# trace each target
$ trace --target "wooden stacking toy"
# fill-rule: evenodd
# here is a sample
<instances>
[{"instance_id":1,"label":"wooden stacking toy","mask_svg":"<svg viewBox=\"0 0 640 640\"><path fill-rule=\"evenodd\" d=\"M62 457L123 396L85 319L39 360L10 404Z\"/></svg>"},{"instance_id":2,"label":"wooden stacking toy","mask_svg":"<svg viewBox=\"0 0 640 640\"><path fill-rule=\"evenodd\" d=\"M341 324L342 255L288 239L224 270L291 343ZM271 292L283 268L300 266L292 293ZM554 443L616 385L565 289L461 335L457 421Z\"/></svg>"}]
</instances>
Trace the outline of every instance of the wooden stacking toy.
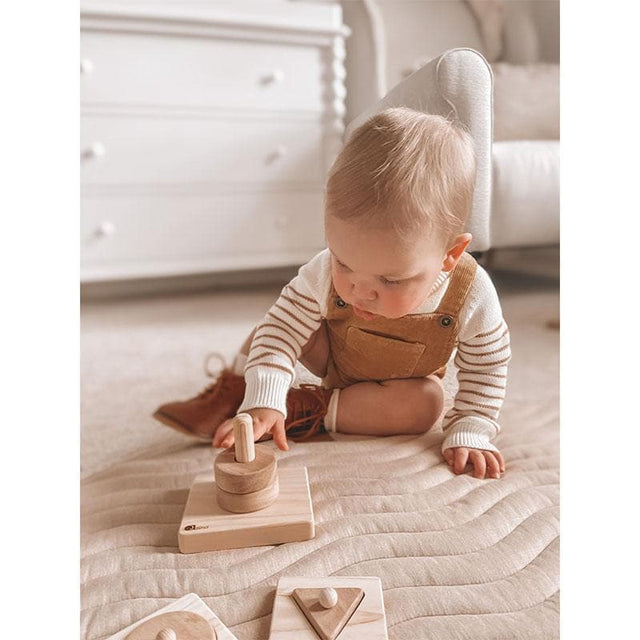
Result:
<instances>
[{"instance_id":1,"label":"wooden stacking toy","mask_svg":"<svg viewBox=\"0 0 640 640\"><path fill-rule=\"evenodd\" d=\"M255 445L253 438L253 420L249 414L238 414L233 421L235 447L219 453L214 462L214 473L197 476L188 496L178 536L180 552L186 553L276 544L311 539L315 534L314 519L306 467L278 468L275 451L271 445Z\"/></svg>"},{"instance_id":2,"label":"wooden stacking toy","mask_svg":"<svg viewBox=\"0 0 640 640\"><path fill-rule=\"evenodd\" d=\"M279 497L279 487L277 469L277 462L274 451L262 445L254 446L252 418L247 414L239 414L234 420L234 437L236 444L235 451L231 449L224 451L217 456L214 465L214 472L217 489L217 499L219 506L228 511L236 513L254 512L269 506Z\"/></svg>"}]
</instances>

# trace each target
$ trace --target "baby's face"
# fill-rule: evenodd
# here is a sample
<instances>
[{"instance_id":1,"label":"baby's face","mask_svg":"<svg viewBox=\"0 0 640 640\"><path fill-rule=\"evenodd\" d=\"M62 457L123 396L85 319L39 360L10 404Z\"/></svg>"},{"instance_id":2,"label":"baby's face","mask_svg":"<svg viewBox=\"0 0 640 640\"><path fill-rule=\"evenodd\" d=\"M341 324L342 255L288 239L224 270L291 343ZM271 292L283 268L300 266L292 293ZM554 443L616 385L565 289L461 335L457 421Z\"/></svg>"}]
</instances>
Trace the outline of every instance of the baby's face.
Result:
<instances>
[{"instance_id":1,"label":"baby's face","mask_svg":"<svg viewBox=\"0 0 640 640\"><path fill-rule=\"evenodd\" d=\"M443 265L446 250L439 244L423 237L410 244L402 243L389 231L364 229L361 224L341 220L328 216L325 227L327 243L331 253L331 264L333 284L338 295L353 308L355 315L369 321L378 315L387 318L399 318L413 311L427 298Z\"/></svg>"}]
</instances>

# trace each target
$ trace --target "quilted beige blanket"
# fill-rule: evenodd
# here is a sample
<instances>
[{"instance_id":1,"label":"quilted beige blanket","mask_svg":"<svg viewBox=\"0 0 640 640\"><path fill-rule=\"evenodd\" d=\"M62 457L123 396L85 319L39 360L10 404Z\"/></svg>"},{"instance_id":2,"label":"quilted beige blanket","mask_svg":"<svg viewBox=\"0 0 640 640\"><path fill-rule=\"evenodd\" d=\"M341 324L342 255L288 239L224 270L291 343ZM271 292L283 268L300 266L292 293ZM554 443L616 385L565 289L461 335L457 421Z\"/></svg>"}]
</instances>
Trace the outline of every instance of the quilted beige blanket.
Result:
<instances>
[{"instance_id":1,"label":"quilted beige blanket","mask_svg":"<svg viewBox=\"0 0 640 640\"><path fill-rule=\"evenodd\" d=\"M469 475L455 476L440 457L441 430L418 437L368 438L337 436L335 441L293 444L290 453L279 452L279 467L307 465L317 526L315 540L284 545L186 555L178 553L177 533L188 490L195 476L212 468L212 448L189 441L115 466L84 481L82 500L82 633L84 640L101 640L187 593L196 592L240 640L267 639L276 583L280 576L380 576L382 583L390 639L534 639L558 638L558 532L558 436L556 403L506 402L501 417L503 432L496 441L507 461L507 474L500 480L477 480Z\"/></svg>"}]
</instances>

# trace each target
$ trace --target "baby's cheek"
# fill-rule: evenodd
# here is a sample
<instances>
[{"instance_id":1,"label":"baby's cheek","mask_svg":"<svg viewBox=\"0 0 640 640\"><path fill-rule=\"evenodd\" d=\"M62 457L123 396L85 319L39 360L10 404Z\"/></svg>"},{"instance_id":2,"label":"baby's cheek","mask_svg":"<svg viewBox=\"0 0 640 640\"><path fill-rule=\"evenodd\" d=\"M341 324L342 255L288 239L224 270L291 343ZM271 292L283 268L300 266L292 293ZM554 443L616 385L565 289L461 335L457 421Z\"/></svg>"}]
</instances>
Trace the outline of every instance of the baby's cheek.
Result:
<instances>
[{"instance_id":1,"label":"baby's cheek","mask_svg":"<svg viewBox=\"0 0 640 640\"><path fill-rule=\"evenodd\" d=\"M348 289L345 282L345 277L342 276L334 270L332 270L332 282L334 287L336 291L339 296L343 296Z\"/></svg>"},{"instance_id":2,"label":"baby's cheek","mask_svg":"<svg viewBox=\"0 0 640 640\"><path fill-rule=\"evenodd\" d=\"M400 303L402 305L405 314L409 313L413 311L424 302L425 297L422 293L419 288L415 287L410 288L412 289L403 294Z\"/></svg>"}]
</instances>

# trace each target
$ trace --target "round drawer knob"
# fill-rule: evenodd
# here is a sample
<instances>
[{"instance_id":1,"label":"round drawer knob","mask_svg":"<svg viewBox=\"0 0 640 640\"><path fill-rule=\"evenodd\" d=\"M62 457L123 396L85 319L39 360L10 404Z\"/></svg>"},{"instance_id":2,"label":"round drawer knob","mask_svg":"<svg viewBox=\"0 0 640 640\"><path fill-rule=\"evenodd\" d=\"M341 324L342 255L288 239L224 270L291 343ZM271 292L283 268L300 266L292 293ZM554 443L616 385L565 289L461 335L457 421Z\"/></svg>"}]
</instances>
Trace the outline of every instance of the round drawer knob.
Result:
<instances>
[{"instance_id":1,"label":"round drawer knob","mask_svg":"<svg viewBox=\"0 0 640 640\"><path fill-rule=\"evenodd\" d=\"M103 221L96 230L96 235L102 237L106 237L111 236L115 234L117 229L114 223L107 221Z\"/></svg>"},{"instance_id":2,"label":"round drawer knob","mask_svg":"<svg viewBox=\"0 0 640 640\"><path fill-rule=\"evenodd\" d=\"M158 633L155 640L177 640L177 636L175 631L171 628L164 628Z\"/></svg>"},{"instance_id":3,"label":"round drawer knob","mask_svg":"<svg viewBox=\"0 0 640 640\"><path fill-rule=\"evenodd\" d=\"M285 75L283 69L274 69L274 70L265 76L264 76L263 80L265 84L276 84L281 83L284 79Z\"/></svg>"},{"instance_id":4,"label":"round drawer knob","mask_svg":"<svg viewBox=\"0 0 640 640\"><path fill-rule=\"evenodd\" d=\"M87 75L92 73L94 69L94 65L92 61L87 58L83 58L80 63L80 73L83 75Z\"/></svg>"},{"instance_id":5,"label":"round drawer knob","mask_svg":"<svg viewBox=\"0 0 640 640\"><path fill-rule=\"evenodd\" d=\"M278 145L274 150L267 155L264 162L268 165L272 164L283 158L287 153L287 148L283 145Z\"/></svg>"},{"instance_id":6,"label":"round drawer knob","mask_svg":"<svg viewBox=\"0 0 640 640\"><path fill-rule=\"evenodd\" d=\"M88 157L98 159L104 157L106 153L106 148L103 143L99 142L94 142L86 151L84 155Z\"/></svg>"}]
</instances>

